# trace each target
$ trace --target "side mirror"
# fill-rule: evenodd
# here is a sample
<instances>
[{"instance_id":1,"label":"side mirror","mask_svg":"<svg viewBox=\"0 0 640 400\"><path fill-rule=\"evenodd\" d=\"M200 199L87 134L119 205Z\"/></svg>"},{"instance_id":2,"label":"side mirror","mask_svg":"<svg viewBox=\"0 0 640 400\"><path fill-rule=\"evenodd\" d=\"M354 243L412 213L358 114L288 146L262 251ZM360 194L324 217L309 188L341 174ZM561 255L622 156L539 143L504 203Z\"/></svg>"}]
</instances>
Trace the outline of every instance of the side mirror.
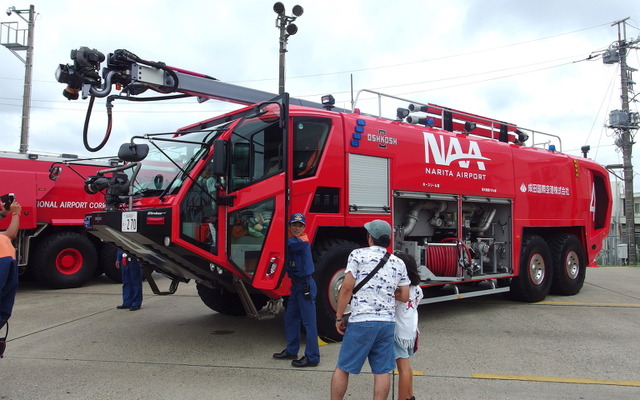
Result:
<instances>
[{"instance_id":1,"label":"side mirror","mask_svg":"<svg viewBox=\"0 0 640 400\"><path fill-rule=\"evenodd\" d=\"M280 118L281 110L281 105L277 103L264 103L257 107L256 113L257 117L262 121L266 123L276 122Z\"/></svg>"},{"instance_id":2,"label":"side mirror","mask_svg":"<svg viewBox=\"0 0 640 400\"><path fill-rule=\"evenodd\" d=\"M227 169L227 142L223 139L215 139L213 143L214 148L213 151L213 162L212 171L215 175L220 176L225 176Z\"/></svg>"},{"instance_id":3,"label":"side mirror","mask_svg":"<svg viewBox=\"0 0 640 400\"><path fill-rule=\"evenodd\" d=\"M123 161L130 162L138 162L144 160L148 154L149 150L149 146L146 144L125 143L121 145L118 153L118 157Z\"/></svg>"},{"instance_id":4,"label":"side mirror","mask_svg":"<svg viewBox=\"0 0 640 400\"><path fill-rule=\"evenodd\" d=\"M49 177L49 179L53 181L57 181L62 172L62 168L58 166L52 166L49 171L50 172Z\"/></svg>"}]
</instances>

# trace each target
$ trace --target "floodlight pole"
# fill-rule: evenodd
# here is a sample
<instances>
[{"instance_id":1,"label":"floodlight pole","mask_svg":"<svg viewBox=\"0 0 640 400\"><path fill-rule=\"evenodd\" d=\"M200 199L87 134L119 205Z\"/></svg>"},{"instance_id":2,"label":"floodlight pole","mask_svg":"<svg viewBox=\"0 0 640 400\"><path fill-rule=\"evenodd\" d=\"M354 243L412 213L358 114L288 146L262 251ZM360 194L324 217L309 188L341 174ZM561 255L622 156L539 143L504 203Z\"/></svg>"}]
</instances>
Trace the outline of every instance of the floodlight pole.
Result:
<instances>
[{"instance_id":1,"label":"floodlight pole","mask_svg":"<svg viewBox=\"0 0 640 400\"><path fill-rule=\"evenodd\" d=\"M287 47L288 38L286 34L286 24L282 22L280 14L277 18L279 25L278 27L280 32L279 37L279 94L283 94L285 90L285 55L287 51L286 47Z\"/></svg>"},{"instance_id":2,"label":"floodlight pole","mask_svg":"<svg viewBox=\"0 0 640 400\"><path fill-rule=\"evenodd\" d=\"M19 10L14 7L10 7L7 11L8 15L15 13L28 24L27 35L27 41L26 46L22 43L18 42L18 34L19 30L15 29L15 41L10 41L11 37L7 38L7 42L0 43L6 47L25 64L24 91L23 97L22 118L21 135L19 152L24 154L28 151L30 111L32 80L33 59L34 39L35 11L34 5L30 5L29 10ZM16 52L20 50L26 50L26 58L24 59ZM21 13L28 13L28 19L24 18ZM10 36L9 26L7 23L7 35Z\"/></svg>"},{"instance_id":3,"label":"floodlight pole","mask_svg":"<svg viewBox=\"0 0 640 400\"><path fill-rule=\"evenodd\" d=\"M293 11L294 16L285 16L285 8L282 2L276 2L273 7L274 10L278 15L276 19L276 26L279 30L279 94L283 94L285 91L285 56L287 49L288 37L297 33L297 26L292 23L297 17L301 16L303 12L303 8L298 5L294 6Z\"/></svg>"}]
</instances>

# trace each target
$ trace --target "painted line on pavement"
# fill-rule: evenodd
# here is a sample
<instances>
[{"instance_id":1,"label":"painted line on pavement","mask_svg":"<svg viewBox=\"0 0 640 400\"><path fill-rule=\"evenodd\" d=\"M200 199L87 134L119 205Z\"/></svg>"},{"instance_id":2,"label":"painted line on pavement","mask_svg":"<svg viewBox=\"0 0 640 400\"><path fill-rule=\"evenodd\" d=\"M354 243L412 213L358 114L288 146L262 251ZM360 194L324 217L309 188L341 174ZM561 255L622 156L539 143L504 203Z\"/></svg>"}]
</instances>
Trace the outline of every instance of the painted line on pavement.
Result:
<instances>
[{"instance_id":1,"label":"painted line on pavement","mask_svg":"<svg viewBox=\"0 0 640 400\"><path fill-rule=\"evenodd\" d=\"M640 308L640 304L624 303L600 303L578 302L572 302L550 301L540 301L542 302L532 303L532 305L568 305L591 306L615 307L627 307Z\"/></svg>"},{"instance_id":2,"label":"painted line on pavement","mask_svg":"<svg viewBox=\"0 0 640 400\"><path fill-rule=\"evenodd\" d=\"M418 370L412 370L412 375L415 376L423 376L425 375L424 371ZM396 369L395 368L392 372L393 375L399 375L399 371Z\"/></svg>"},{"instance_id":3,"label":"painted line on pavement","mask_svg":"<svg viewBox=\"0 0 640 400\"><path fill-rule=\"evenodd\" d=\"M640 387L640 381L617 380L595 379L577 378L555 377L536 376L514 375L493 374L473 373L471 377L478 379L510 380L545 382L564 383L585 384L604 385L627 386Z\"/></svg>"}]
</instances>

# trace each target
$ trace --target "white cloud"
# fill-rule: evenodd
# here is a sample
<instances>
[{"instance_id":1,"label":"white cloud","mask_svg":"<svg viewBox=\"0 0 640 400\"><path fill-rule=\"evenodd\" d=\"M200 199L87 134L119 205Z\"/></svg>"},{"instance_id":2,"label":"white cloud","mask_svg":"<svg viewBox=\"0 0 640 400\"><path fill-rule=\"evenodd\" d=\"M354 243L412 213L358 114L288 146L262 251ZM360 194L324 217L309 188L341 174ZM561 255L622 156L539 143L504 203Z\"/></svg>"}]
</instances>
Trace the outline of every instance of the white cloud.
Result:
<instances>
[{"instance_id":1,"label":"white cloud","mask_svg":"<svg viewBox=\"0 0 640 400\"><path fill-rule=\"evenodd\" d=\"M356 89L372 88L413 99L445 105L562 136L565 151L579 155L581 145L591 145L591 157L604 164L620 163L610 131L602 128L611 109L619 108L619 78L615 78L617 66L604 66L601 61L571 63L611 44L618 36L613 21L631 16L628 37L638 37L638 6L636 0L536 1L391 1L308 0L299 2L306 11L296 22L300 31L289 39L287 61L287 90L294 96L317 100L321 94L333 93L341 106L349 106L351 75ZM240 2L183 0L90 2L81 0L49 1L36 3L37 13L31 120L30 150L87 154L82 145L82 128L87 102L68 102L60 95L63 88L53 77L57 64L70 62L69 51L84 45L106 52L125 47L143 58L202 73L227 81L273 92L278 90L278 45L272 1L254 0ZM115 103L113 136L107 150L113 151L132 134L171 130L206 117L222 109L220 105L183 102L160 106ZM0 150L16 151L19 145L24 65L5 48L0 48L0 129L3 139ZM91 128L91 143L98 143L104 130L104 103L96 102ZM638 57L632 54L628 63L638 69ZM295 2L284 2L289 12ZM13 16L1 19L22 21Z\"/></svg>"}]
</instances>

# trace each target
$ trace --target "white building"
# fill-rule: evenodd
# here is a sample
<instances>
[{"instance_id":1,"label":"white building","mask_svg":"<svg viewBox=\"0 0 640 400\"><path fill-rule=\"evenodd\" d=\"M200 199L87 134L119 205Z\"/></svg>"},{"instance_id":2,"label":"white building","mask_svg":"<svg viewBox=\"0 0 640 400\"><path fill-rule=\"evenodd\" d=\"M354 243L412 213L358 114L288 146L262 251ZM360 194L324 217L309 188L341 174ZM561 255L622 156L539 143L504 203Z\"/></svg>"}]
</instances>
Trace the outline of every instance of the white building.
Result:
<instances>
[{"instance_id":1,"label":"white building","mask_svg":"<svg viewBox=\"0 0 640 400\"><path fill-rule=\"evenodd\" d=\"M625 199L624 190L624 182L618 179L614 179L611 183L612 191L612 217L610 234L603 246L599 261L599 265L625 265L627 257L626 218L624 214L624 203ZM638 255L638 244L640 244L640 193L634 193L634 218L636 245L636 251Z\"/></svg>"}]
</instances>

